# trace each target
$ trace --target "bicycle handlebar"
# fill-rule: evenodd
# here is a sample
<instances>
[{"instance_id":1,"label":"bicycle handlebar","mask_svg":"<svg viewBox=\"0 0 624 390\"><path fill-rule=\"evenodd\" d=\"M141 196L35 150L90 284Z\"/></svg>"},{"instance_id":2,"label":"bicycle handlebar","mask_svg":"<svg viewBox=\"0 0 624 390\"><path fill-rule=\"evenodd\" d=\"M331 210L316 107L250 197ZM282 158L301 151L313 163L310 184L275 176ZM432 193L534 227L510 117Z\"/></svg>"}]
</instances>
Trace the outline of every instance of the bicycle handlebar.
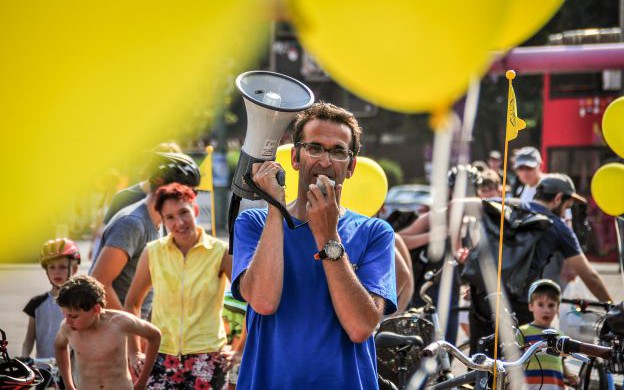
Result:
<instances>
[{"instance_id":1,"label":"bicycle handlebar","mask_svg":"<svg viewBox=\"0 0 624 390\"><path fill-rule=\"evenodd\" d=\"M466 366L475 370L484 371L493 373L495 362L497 367L505 369L523 366L537 351L547 347L566 354L578 352L591 356L609 359L612 352L611 348L585 343L571 339L566 336L556 336L544 334L546 338L531 345L517 361L507 361L495 360L483 354L476 354L472 357L469 357L464 354L455 346L445 341L437 341L424 348L422 352L422 357L432 357L438 354L442 348L450 353Z\"/></svg>"},{"instance_id":2,"label":"bicycle handlebar","mask_svg":"<svg viewBox=\"0 0 624 390\"><path fill-rule=\"evenodd\" d=\"M582 353L589 356L598 357L605 359L610 359L613 350L609 347L601 346L593 344L586 343L572 339L566 336L560 336L557 340L556 350L567 354L572 353Z\"/></svg>"},{"instance_id":3,"label":"bicycle handlebar","mask_svg":"<svg viewBox=\"0 0 624 390\"><path fill-rule=\"evenodd\" d=\"M607 302L603 302L591 300L583 299L574 299L562 298L560 303L565 303L575 305L579 307L581 311L585 311L589 307L598 307L603 309L606 311L610 310L613 306L613 304Z\"/></svg>"}]
</instances>

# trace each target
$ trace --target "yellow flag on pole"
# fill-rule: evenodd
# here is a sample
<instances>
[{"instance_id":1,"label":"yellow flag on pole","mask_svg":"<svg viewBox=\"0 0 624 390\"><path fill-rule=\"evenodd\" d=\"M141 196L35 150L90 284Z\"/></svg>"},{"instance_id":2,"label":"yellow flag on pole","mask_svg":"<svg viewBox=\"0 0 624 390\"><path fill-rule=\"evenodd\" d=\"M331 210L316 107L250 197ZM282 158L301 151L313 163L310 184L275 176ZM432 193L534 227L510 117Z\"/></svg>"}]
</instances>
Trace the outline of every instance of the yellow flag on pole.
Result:
<instances>
[{"instance_id":1,"label":"yellow flag on pole","mask_svg":"<svg viewBox=\"0 0 624 390\"><path fill-rule=\"evenodd\" d=\"M213 192L213 183L212 162L212 158L213 146L207 146L206 149L207 154L205 158L200 165L201 179L200 185L197 189L199 190Z\"/></svg>"},{"instance_id":2,"label":"yellow flag on pole","mask_svg":"<svg viewBox=\"0 0 624 390\"><path fill-rule=\"evenodd\" d=\"M506 72L506 77L509 81L509 86L508 99L507 110L506 133L506 141L510 141L516 138L519 131L526 128L526 122L518 117L517 112L517 107L515 93L513 88L512 81L516 75L514 71L510 70Z\"/></svg>"}]
</instances>

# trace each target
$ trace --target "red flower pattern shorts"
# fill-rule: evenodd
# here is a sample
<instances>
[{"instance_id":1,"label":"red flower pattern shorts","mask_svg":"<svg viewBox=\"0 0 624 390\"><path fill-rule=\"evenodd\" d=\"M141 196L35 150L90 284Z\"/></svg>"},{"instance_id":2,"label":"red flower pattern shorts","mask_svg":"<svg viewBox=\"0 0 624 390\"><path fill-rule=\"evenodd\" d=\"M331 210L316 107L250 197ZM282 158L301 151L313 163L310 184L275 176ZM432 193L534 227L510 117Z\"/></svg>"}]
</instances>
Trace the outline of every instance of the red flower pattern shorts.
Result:
<instances>
[{"instance_id":1,"label":"red flower pattern shorts","mask_svg":"<svg viewBox=\"0 0 624 390\"><path fill-rule=\"evenodd\" d=\"M151 373L148 383L147 388L151 390L168 390L172 389L187 390L209 389L226 390L228 382L228 375L227 368L228 362L225 355L219 352L212 353L192 354L176 356L159 353Z\"/></svg>"}]
</instances>

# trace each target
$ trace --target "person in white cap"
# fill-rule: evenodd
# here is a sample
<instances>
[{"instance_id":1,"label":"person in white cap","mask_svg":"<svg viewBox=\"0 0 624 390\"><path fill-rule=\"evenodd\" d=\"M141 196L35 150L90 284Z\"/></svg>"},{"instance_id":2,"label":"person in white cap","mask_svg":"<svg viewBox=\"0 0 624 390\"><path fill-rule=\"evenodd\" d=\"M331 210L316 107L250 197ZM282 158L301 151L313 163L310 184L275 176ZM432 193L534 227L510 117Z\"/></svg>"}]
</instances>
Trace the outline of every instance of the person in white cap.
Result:
<instances>
[{"instance_id":1,"label":"person in white cap","mask_svg":"<svg viewBox=\"0 0 624 390\"><path fill-rule=\"evenodd\" d=\"M502 157L500 152L496 150L491 150L488 155L488 159L487 162L488 168L496 172L502 180L503 176L502 163Z\"/></svg>"},{"instance_id":2,"label":"person in white cap","mask_svg":"<svg viewBox=\"0 0 624 390\"><path fill-rule=\"evenodd\" d=\"M541 169L542 160L540 152L535 147L527 146L519 150L514 159L513 168L517 176L519 186L515 187L513 193L513 197L519 197L522 201L527 202L532 201L535 195L537 186L544 175Z\"/></svg>"}]
</instances>

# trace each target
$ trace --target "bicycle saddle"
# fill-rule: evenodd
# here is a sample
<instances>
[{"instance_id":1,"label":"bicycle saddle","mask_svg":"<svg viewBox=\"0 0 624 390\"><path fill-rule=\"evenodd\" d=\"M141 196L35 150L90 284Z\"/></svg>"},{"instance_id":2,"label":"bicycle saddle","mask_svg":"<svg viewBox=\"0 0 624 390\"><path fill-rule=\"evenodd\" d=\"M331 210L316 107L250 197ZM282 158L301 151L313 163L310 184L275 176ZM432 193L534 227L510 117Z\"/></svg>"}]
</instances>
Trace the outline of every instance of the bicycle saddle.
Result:
<instances>
[{"instance_id":1,"label":"bicycle saddle","mask_svg":"<svg viewBox=\"0 0 624 390\"><path fill-rule=\"evenodd\" d=\"M377 347L385 348L389 348L409 346L414 346L423 347L423 342L422 338L418 336L408 335L401 335L396 333L384 331L379 333L375 336L375 343Z\"/></svg>"}]
</instances>

